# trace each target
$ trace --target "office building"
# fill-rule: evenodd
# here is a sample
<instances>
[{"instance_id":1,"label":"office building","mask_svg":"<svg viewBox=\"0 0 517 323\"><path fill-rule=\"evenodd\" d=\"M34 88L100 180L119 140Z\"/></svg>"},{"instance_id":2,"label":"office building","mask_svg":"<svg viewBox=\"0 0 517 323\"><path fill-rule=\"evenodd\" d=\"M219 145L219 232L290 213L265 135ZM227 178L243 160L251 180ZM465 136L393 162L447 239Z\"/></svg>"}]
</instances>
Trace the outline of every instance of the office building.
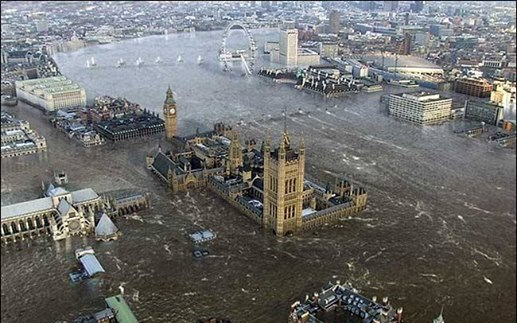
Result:
<instances>
[{"instance_id":1,"label":"office building","mask_svg":"<svg viewBox=\"0 0 517 323\"><path fill-rule=\"evenodd\" d=\"M420 12L422 11L424 7L425 1L414 1L414 3L410 5L411 10L414 12Z\"/></svg>"},{"instance_id":2,"label":"office building","mask_svg":"<svg viewBox=\"0 0 517 323\"><path fill-rule=\"evenodd\" d=\"M340 15L339 11L335 10L334 10L330 13L329 22L329 33L332 34L337 34L339 33L340 25Z\"/></svg>"},{"instance_id":3,"label":"office building","mask_svg":"<svg viewBox=\"0 0 517 323\"><path fill-rule=\"evenodd\" d=\"M464 78L456 79L454 87L455 92L482 98L489 98L493 89L493 85L487 82L486 80L482 79Z\"/></svg>"},{"instance_id":4,"label":"office building","mask_svg":"<svg viewBox=\"0 0 517 323\"><path fill-rule=\"evenodd\" d=\"M384 10L388 11L393 12L397 11L398 5L398 1L384 1Z\"/></svg>"},{"instance_id":5,"label":"office building","mask_svg":"<svg viewBox=\"0 0 517 323\"><path fill-rule=\"evenodd\" d=\"M280 31L279 50L279 59L280 63L291 66L297 65L298 47L298 29L286 29Z\"/></svg>"},{"instance_id":6,"label":"office building","mask_svg":"<svg viewBox=\"0 0 517 323\"><path fill-rule=\"evenodd\" d=\"M416 93L411 93L391 94L389 98L389 104L388 104L390 115L403 120L423 125L427 125L439 123L448 120L451 114L452 100L451 98L444 98L437 94L433 94L426 92L418 92Z\"/></svg>"},{"instance_id":7,"label":"office building","mask_svg":"<svg viewBox=\"0 0 517 323\"><path fill-rule=\"evenodd\" d=\"M404 36L404 39L402 43L402 49L400 54L405 55L409 55L411 54L412 38L411 34L407 32L406 32Z\"/></svg>"},{"instance_id":8,"label":"office building","mask_svg":"<svg viewBox=\"0 0 517 323\"><path fill-rule=\"evenodd\" d=\"M325 57L334 58L338 56L338 46L337 42L325 42L325 41L320 43L320 55L321 57Z\"/></svg>"},{"instance_id":9,"label":"office building","mask_svg":"<svg viewBox=\"0 0 517 323\"><path fill-rule=\"evenodd\" d=\"M57 76L55 77L43 78L37 79L18 81L15 82L17 96L21 100L29 104L40 107L47 111L52 111L60 109L79 108L84 108L86 105L86 94L84 89L76 83L63 76Z\"/></svg>"},{"instance_id":10,"label":"office building","mask_svg":"<svg viewBox=\"0 0 517 323\"><path fill-rule=\"evenodd\" d=\"M496 126L499 121L503 119L503 107L493 103L489 102L478 101L470 100L465 101L465 118L467 119L485 122L487 124Z\"/></svg>"},{"instance_id":11,"label":"office building","mask_svg":"<svg viewBox=\"0 0 517 323\"><path fill-rule=\"evenodd\" d=\"M499 82L494 82L494 91L491 92L490 100L496 104L503 107L503 111L504 119L506 120L510 119L515 120L516 118L516 101L517 103L516 94L516 88L515 83L505 82L507 83Z\"/></svg>"}]
</instances>

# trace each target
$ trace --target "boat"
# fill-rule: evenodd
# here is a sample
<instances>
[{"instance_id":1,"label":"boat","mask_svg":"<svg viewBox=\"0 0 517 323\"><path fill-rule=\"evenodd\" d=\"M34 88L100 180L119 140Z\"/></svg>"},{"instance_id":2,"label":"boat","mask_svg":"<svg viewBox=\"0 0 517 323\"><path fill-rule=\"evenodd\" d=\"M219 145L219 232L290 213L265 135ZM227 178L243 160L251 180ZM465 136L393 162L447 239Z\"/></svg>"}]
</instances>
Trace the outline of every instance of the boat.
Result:
<instances>
[{"instance_id":1,"label":"boat","mask_svg":"<svg viewBox=\"0 0 517 323\"><path fill-rule=\"evenodd\" d=\"M91 66L96 66L96 62L94 58L95 57L91 57Z\"/></svg>"},{"instance_id":2,"label":"boat","mask_svg":"<svg viewBox=\"0 0 517 323\"><path fill-rule=\"evenodd\" d=\"M125 65L125 61L121 58L117 61L117 65L115 66L120 67Z\"/></svg>"},{"instance_id":3,"label":"boat","mask_svg":"<svg viewBox=\"0 0 517 323\"><path fill-rule=\"evenodd\" d=\"M181 54L180 54L177 59L177 62L183 62L183 58L182 58Z\"/></svg>"},{"instance_id":4,"label":"boat","mask_svg":"<svg viewBox=\"0 0 517 323\"><path fill-rule=\"evenodd\" d=\"M144 62L141 58L142 57L138 57L137 61L136 62L136 66L140 67L141 66L145 63Z\"/></svg>"},{"instance_id":5,"label":"boat","mask_svg":"<svg viewBox=\"0 0 517 323\"><path fill-rule=\"evenodd\" d=\"M203 62L203 58L199 55L197 59L197 63L198 65L202 63Z\"/></svg>"},{"instance_id":6,"label":"boat","mask_svg":"<svg viewBox=\"0 0 517 323\"><path fill-rule=\"evenodd\" d=\"M87 60L86 65L87 68L90 68L90 62L91 61Z\"/></svg>"},{"instance_id":7,"label":"boat","mask_svg":"<svg viewBox=\"0 0 517 323\"><path fill-rule=\"evenodd\" d=\"M439 316L434 319L433 322L434 323L445 323L445 322L443 318L443 305Z\"/></svg>"},{"instance_id":8,"label":"boat","mask_svg":"<svg viewBox=\"0 0 517 323\"><path fill-rule=\"evenodd\" d=\"M158 64L162 62L162 59L158 56L155 61L155 63L159 63Z\"/></svg>"}]
</instances>

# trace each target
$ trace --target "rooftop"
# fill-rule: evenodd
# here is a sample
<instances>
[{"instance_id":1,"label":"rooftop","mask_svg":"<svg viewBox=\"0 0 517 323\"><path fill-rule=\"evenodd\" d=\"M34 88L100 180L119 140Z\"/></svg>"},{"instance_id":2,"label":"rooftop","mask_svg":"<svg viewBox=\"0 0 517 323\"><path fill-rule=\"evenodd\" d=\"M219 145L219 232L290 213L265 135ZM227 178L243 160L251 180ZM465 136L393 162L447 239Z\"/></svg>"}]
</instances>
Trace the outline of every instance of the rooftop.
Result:
<instances>
[{"instance_id":1,"label":"rooftop","mask_svg":"<svg viewBox=\"0 0 517 323\"><path fill-rule=\"evenodd\" d=\"M423 92L404 93L392 94L392 96L395 96L403 98L410 100L421 102L429 102L445 100L452 100L452 99L440 96L442 95L428 92L421 91Z\"/></svg>"},{"instance_id":2,"label":"rooftop","mask_svg":"<svg viewBox=\"0 0 517 323\"><path fill-rule=\"evenodd\" d=\"M398 55L398 60L396 63L396 56L386 55L384 57L384 66L387 68L396 66L402 68L406 67L413 68L421 68L441 70L443 69L441 67L425 59L419 57L407 55ZM367 55L363 56L363 60L369 61L373 61L376 66L381 67L383 64L381 55Z\"/></svg>"},{"instance_id":3,"label":"rooftop","mask_svg":"<svg viewBox=\"0 0 517 323\"><path fill-rule=\"evenodd\" d=\"M79 259L85 270L91 278L92 277L99 273L104 273L105 271L95 256L96 255L90 254L86 254L82 256Z\"/></svg>"},{"instance_id":4,"label":"rooftop","mask_svg":"<svg viewBox=\"0 0 517 323\"><path fill-rule=\"evenodd\" d=\"M57 76L53 77L43 78L27 80L20 81L16 81L17 88L25 88L30 91L40 90L44 93L51 94L63 93L81 90L84 90L81 86L65 77L66 76Z\"/></svg>"},{"instance_id":5,"label":"rooftop","mask_svg":"<svg viewBox=\"0 0 517 323\"><path fill-rule=\"evenodd\" d=\"M111 297L105 299L105 300L109 308L110 308L115 312L115 316L117 320L117 322L122 323L138 323L138 321L126 302L122 295L119 295Z\"/></svg>"},{"instance_id":6,"label":"rooftop","mask_svg":"<svg viewBox=\"0 0 517 323\"><path fill-rule=\"evenodd\" d=\"M1 221L11 218L28 214L33 213L41 212L46 210L50 210L54 208L51 197L47 197L38 199L4 206L1 207Z\"/></svg>"},{"instance_id":7,"label":"rooftop","mask_svg":"<svg viewBox=\"0 0 517 323\"><path fill-rule=\"evenodd\" d=\"M189 235L192 240L196 243L207 241L211 240L215 238L215 234L213 231L209 230L204 230L202 231L197 231Z\"/></svg>"}]
</instances>

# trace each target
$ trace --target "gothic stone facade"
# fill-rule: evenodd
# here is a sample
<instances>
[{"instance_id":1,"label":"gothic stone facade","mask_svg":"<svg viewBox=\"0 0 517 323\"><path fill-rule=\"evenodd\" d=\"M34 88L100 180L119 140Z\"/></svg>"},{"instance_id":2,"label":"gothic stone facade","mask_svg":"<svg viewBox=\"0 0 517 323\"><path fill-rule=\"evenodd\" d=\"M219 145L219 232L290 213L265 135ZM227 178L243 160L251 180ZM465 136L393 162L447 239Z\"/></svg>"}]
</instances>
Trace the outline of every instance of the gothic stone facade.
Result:
<instances>
[{"instance_id":1,"label":"gothic stone facade","mask_svg":"<svg viewBox=\"0 0 517 323\"><path fill-rule=\"evenodd\" d=\"M54 187L51 183L46 190L43 198L14 204L1 207L1 236L2 242L14 241L18 239L23 239L46 234L50 235L56 240L60 240L70 236L88 234L94 230L94 214L102 208L102 198L94 191L91 188L70 192L61 187Z\"/></svg>"},{"instance_id":2,"label":"gothic stone facade","mask_svg":"<svg viewBox=\"0 0 517 323\"><path fill-rule=\"evenodd\" d=\"M147 168L159 177L174 192L187 191L192 188L207 187L266 229L279 236L283 236L323 225L328 222L354 214L366 208L367 194L364 188L355 186L345 178L337 179L333 187L329 184L324 188L305 179L305 147L302 139L296 149L291 144L290 137L285 129L277 148L271 147L269 136L264 140L260 149L256 149L256 140L246 140L246 148L242 148L237 132L230 127L220 123L213 125L215 130L186 137L176 137L176 106L169 86L164 106L164 114L169 132L165 134L167 140L174 138L183 144L183 151L177 153L163 152L160 147L157 153L150 153L146 159Z\"/></svg>"}]
</instances>

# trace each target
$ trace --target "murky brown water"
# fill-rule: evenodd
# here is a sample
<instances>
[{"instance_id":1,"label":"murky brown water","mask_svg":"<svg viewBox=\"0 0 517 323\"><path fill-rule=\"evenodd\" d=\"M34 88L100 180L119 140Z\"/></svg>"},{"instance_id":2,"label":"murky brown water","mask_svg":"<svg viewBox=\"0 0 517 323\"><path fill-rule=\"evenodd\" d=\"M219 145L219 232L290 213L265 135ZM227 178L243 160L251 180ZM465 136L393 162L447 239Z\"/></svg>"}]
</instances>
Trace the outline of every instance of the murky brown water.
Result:
<instances>
[{"instance_id":1,"label":"murky brown water","mask_svg":"<svg viewBox=\"0 0 517 323\"><path fill-rule=\"evenodd\" d=\"M84 85L90 96L105 94L124 96L160 112L167 83L173 87L180 110L180 131L184 134L211 127L212 122L227 119L234 123L242 119L251 121L240 127L243 139L250 135L260 140L266 128L272 129L277 140L283 127L281 112L286 105L292 115L300 108L312 114L289 117L288 126L294 140L303 134L307 149L307 177L332 182L334 174L350 174L369 190L369 208L354 219L350 219L290 238L277 239L206 190L174 195L145 169L145 154L161 140L153 138L89 149L82 148L49 126L38 111L22 104L15 108L5 108L26 120L48 139L48 155L2 160L2 205L38 197L41 180L50 180L54 170L67 170L71 189L91 187L100 192L123 188L135 188L151 193L153 208L117 222L124 235L116 242L98 243L91 238L75 238L59 242L42 239L1 247L2 322L50 322L101 309L103 298L119 292L118 286L123 284L128 302L141 322L191 322L202 316L224 316L239 322L285 322L291 303L318 289L329 280L349 281L367 296L389 296L393 303L404 308L405 319L411 322L430 322L443 305L446 322L515 322L516 218L516 180L515 151L498 149L485 141L459 137L452 133L453 124L420 128L385 117L379 106L379 93L353 95L339 100L327 100L255 77L244 79L237 73L230 75L221 72L215 58L220 34L215 32L184 36L154 37L59 55L56 59L64 74ZM75 264L74 249L85 244L92 245L107 272L103 279L71 286L67 274ZM192 245L185 235L199 228L212 228L219 237L207 245L212 255L200 260L191 259ZM111 68L119 57L131 63L139 56L151 63L160 54L166 66ZM93 53L99 68L86 70L83 65ZM275 38L269 32L257 34L258 43ZM200 53L208 62L198 67L194 61ZM174 62L181 51L186 61L182 64Z\"/></svg>"}]
</instances>

